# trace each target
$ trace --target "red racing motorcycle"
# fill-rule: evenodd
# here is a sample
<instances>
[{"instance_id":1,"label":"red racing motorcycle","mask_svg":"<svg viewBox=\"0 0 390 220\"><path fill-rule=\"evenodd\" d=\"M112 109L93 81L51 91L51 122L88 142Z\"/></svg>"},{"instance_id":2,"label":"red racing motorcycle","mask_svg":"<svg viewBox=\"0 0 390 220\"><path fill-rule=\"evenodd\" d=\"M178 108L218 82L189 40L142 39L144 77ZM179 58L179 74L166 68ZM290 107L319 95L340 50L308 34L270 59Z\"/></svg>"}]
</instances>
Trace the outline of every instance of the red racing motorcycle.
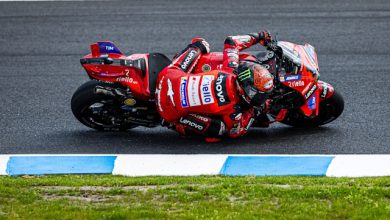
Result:
<instances>
[{"instance_id":1,"label":"red racing motorcycle","mask_svg":"<svg viewBox=\"0 0 390 220\"><path fill-rule=\"evenodd\" d=\"M134 54L126 57L112 42L97 42L91 45L91 53L83 57L80 61L91 80L80 86L73 95L71 102L72 112L79 121L90 128L113 131L130 129L138 126L153 127L160 125L161 119L156 109L155 98L156 82L159 73L170 64L171 60L161 53ZM326 124L336 119L343 112L344 104L342 96L329 84L319 80L319 71L317 57L314 47L308 44L299 45L283 41L273 42L273 49L253 54L240 52L240 60L259 63L266 67L274 76L275 87L270 96L272 104L268 115L274 119L273 121L297 127L314 127ZM222 67L223 52L212 52L202 56L193 71L194 74L218 69ZM252 127L262 126L264 117L258 117Z\"/></svg>"}]
</instances>

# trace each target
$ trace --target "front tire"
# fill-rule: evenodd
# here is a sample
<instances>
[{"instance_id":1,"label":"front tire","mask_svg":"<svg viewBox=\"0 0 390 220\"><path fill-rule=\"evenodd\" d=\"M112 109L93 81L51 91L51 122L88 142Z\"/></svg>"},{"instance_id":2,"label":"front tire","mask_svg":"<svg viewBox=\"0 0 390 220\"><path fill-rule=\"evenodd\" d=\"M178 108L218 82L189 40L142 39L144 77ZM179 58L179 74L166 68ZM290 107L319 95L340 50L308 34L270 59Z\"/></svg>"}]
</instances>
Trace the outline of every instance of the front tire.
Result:
<instances>
[{"instance_id":1,"label":"front tire","mask_svg":"<svg viewBox=\"0 0 390 220\"><path fill-rule=\"evenodd\" d=\"M300 110L289 111L284 119L281 123L296 127L317 127L331 122L338 118L342 113L344 109L344 100L340 93L335 90L333 94L330 98L323 100L320 103L319 115L314 118L309 118L304 115Z\"/></svg>"},{"instance_id":2,"label":"front tire","mask_svg":"<svg viewBox=\"0 0 390 220\"><path fill-rule=\"evenodd\" d=\"M121 131L137 127L136 125L123 122L122 123L120 119L121 111L120 106L121 103L114 97L108 94L96 93L94 89L98 86L105 87L117 88L117 85L94 80L92 80L85 83L78 88L72 97L71 104L71 108L74 115L80 122L88 127L98 130L103 131Z\"/></svg>"}]
</instances>

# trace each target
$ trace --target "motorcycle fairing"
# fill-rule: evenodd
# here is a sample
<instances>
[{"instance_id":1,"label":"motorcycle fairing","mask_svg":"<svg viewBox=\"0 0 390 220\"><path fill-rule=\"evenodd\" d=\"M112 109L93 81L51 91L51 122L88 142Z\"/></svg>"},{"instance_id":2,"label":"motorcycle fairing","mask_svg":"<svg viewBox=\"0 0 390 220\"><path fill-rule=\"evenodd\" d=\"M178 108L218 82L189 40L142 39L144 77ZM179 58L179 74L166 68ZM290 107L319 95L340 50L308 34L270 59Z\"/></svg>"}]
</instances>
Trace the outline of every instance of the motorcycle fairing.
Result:
<instances>
[{"instance_id":1,"label":"motorcycle fairing","mask_svg":"<svg viewBox=\"0 0 390 220\"><path fill-rule=\"evenodd\" d=\"M210 52L212 53L205 54L201 56L197 64L193 70L193 73L209 72L210 71L220 69L222 68L223 58L223 53L221 52Z\"/></svg>"},{"instance_id":2,"label":"motorcycle fairing","mask_svg":"<svg viewBox=\"0 0 390 220\"><path fill-rule=\"evenodd\" d=\"M202 55L199 60L193 71L193 73L197 73L206 72L214 70L218 70L222 69L223 57L223 53L221 52L213 52ZM239 60L247 60L256 62L257 60L254 56L247 53L240 53L239 56Z\"/></svg>"},{"instance_id":3,"label":"motorcycle fairing","mask_svg":"<svg viewBox=\"0 0 390 220\"><path fill-rule=\"evenodd\" d=\"M83 57L80 61L90 77L91 78L104 81L119 83L130 88L134 96L139 98L150 97L149 80L148 71L149 69L147 60L148 61L149 54L134 54L127 57L111 42L106 41L104 42L98 42L91 44L91 53Z\"/></svg>"},{"instance_id":4,"label":"motorcycle fairing","mask_svg":"<svg viewBox=\"0 0 390 220\"><path fill-rule=\"evenodd\" d=\"M103 41L101 42L97 42L93 44L91 44L91 49L93 57L98 57L102 54L115 54L122 55L124 54L120 51L118 47L113 44L112 42L107 41Z\"/></svg>"},{"instance_id":5,"label":"motorcycle fairing","mask_svg":"<svg viewBox=\"0 0 390 220\"><path fill-rule=\"evenodd\" d=\"M320 100L324 100L329 98L333 95L335 90L334 89L332 85L328 83L324 82L320 80L319 79L318 84L320 96Z\"/></svg>"},{"instance_id":6,"label":"motorcycle fairing","mask_svg":"<svg viewBox=\"0 0 390 220\"><path fill-rule=\"evenodd\" d=\"M159 53L141 54L134 54L126 57L112 42L97 42L91 45L91 51L92 53L85 56L80 61L90 77L98 80L119 83L126 87L130 88L134 97L145 99L154 99L154 94L157 76L166 67L172 62L164 55Z\"/></svg>"},{"instance_id":7,"label":"motorcycle fairing","mask_svg":"<svg viewBox=\"0 0 390 220\"><path fill-rule=\"evenodd\" d=\"M310 117L314 117L318 115L319 111L320 93L320 89L318 85L317 81L319 77L318 64L317 58L314 47L309 44L305 44L304 46L295 44L288 42L281 41L277 43L283 50L283 54L290 59L296 64L300 66L300 68L297 74L286 73L282 71L279 76L279 81L283 84L299 92L305 99L305 104L301 106L301 110L306 116Z\"/></svg>"}]
</instances>

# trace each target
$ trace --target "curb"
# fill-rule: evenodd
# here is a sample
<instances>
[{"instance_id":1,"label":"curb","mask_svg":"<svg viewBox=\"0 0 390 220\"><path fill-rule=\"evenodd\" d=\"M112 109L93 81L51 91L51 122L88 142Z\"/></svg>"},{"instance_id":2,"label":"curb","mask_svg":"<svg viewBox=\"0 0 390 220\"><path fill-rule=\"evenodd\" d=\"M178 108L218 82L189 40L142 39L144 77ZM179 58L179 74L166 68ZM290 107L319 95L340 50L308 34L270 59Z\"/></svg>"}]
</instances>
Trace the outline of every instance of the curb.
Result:
<instances>
[{"instance_id":1,"label":"curb","mask_svg":"<svg viewBox=\"0 0 390 220\"><path fill-rule=\"evenodd\" d=\"M130 155L0 155L0 175L7 175L11 176L28 175L71 174L107 174L131 176L182 176L215 175L242 176L246 175L263 176L319 176L342 177L386 176L390 176L390 155L237 155L215 154L132 154Z\"/></svg>"}]
</instances>

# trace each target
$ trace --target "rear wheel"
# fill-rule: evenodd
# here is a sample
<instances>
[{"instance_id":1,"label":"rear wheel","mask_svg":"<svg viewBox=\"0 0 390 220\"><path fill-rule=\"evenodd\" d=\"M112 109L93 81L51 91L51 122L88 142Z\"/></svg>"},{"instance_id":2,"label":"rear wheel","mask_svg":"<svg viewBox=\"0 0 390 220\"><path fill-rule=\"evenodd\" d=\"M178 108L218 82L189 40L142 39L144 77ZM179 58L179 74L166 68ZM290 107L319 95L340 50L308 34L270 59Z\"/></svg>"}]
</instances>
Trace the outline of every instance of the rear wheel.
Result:
<instances>
[{"instance_id":1,"label":"rear wheel","mask_svg":"<svg viewBox=\"0 0 390 220\"><path fill-rule=\"evenodd\" d=\"M331 122L337 118L341 115L344 109L344 101L342 96L336 91L334 91L334 94L329 98L320 102L320 107L318 116L314 118L310 118L306 117L303 113L298 110L290 111L287 114L285 118L281 123L296 127L315 127L323 125Z\"/></svg>"},{"instance_id":2,"label":"rear wheel","mask_svg":"<svg viewBox=\"0 0 390 220\"><path fill-rule=\"evenodd\" d=\"M121 108L121 103L113 96L108 94L100 93L95 92L97 86L115 88L117 87L117 85L93 80L85 83L77 89L73 96L71 101L71 105L72 111L74 115L80 122L88 127L98 130L107 131L114 131L125 130L137 127L136 125L130 123L126 123L122 117L123 111Z\"/></svg>"}]
</instances>

